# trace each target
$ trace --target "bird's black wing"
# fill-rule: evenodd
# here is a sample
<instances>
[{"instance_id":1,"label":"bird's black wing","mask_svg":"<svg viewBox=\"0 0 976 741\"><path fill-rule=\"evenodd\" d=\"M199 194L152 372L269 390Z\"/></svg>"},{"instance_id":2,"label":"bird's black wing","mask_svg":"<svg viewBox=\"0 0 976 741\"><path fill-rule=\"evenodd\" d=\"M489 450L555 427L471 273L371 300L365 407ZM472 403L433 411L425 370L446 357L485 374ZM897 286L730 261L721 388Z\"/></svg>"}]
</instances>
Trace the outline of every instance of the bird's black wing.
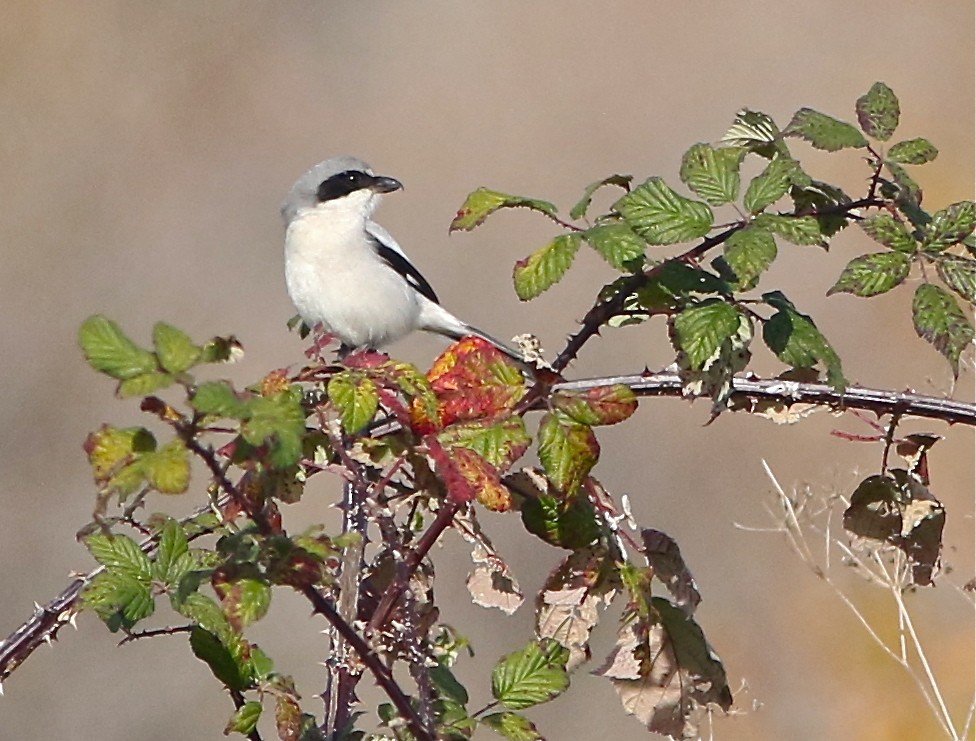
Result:
<instances>
[{"instance_id":1,"label":"bird's black wing","mask_svg":"<svg viewBox=\"0 0 976 741\"><path fill-rule=\"evenodd\" d=\"M402 253L382 242L376 235L370 234L377 253L389 266L403 277L411 287L427 298L435 303L440 303L432 287L421 274Z\"/></svg>"}]
</instances>

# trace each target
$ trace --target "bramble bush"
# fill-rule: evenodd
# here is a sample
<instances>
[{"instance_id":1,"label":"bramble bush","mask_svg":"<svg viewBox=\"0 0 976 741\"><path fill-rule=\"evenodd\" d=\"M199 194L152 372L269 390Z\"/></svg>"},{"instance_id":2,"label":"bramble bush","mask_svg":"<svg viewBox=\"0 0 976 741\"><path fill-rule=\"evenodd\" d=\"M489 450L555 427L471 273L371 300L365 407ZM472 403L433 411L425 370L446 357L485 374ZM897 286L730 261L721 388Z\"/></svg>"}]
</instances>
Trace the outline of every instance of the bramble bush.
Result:
<instances>
[{"instance_id":1,"label":"bramble bush","mask_svg":"<svg viewBox=\"0 0 976 741\"><path fill-rule=\"evenodd\" d=\"M843 519L852 549L870 548L903 565L902 591L937 579L946 511L929 490L927 453L938 437L898 434L898 423L911 416L976 425L973 404L855 386L845 377L841 359L809 313L774 286L758 286L775 260L797 250L825 250L840 230L857 227L877 243L875 251L851 259L828 292L868 297L912 290L909 313L917 334L942 355L955 375L973 343L972 309L976 287L976 205L968 200L929 210L909 169L932 161L939 151L924 138L891 142L899 120L899 100L878 82L855 103L856 126L804 107L782 128L764 113L743 109L717 144L695 144L683 156L677 184L614 174L589 185L565 218L553 203L480 188L467 196L451 229L472 230L500 210L525 207L551 220L557 232L550 242L514 265L514 290L523 301L537 297L565 276L580 248L591 247L621 275L598 290L592 306L550 365L539 361L531 374L476 337L449 346L428 372L376 352L355 352L333 363L314 345L303 368L273 371L246 388L203 377L242 351L235 337L217 337L200 345L174 326L156 324L150 349L139 346L106 316L92 316L80 327L80 346L92 368L118 382L117 396L134 400L168 432L103 425L85 441L97 491L92 522L79 533L99 567L26 623L0 650L2 678L79 610L87 609L130 638L186 632L193 655L206 663L236 705L225 730L258 739L261 715L272 711L280 739L469 738L481 725L516 741L543 737L524 711L570 691L571 676L590 662L589 638L612 603L624 604L614 649L592 671L612 683L624 708L650 731L675 738L695 737L705 712L734 705L725 668L694 615L702 597L676 542L662 531L638 526L594 471L600 455L599 427L623 423L638 410L640 398L666 395L709 398L713 415L740 412L797 422L810 406L872 411L888 421L877 433L886 444L880 466L851 492ZM514 574L478 524L481 509L507 514L512 527L555 548L555 566L532 601L536 627L522 649L499 659L489 677L494 703L476 712L452 668L478 639L439 622L430 549L452 531L471 544L473 567L465 586L475 603L510 615L526 600ZM322 708L301 703L293 682L248 635L248 627L265 618L276 587L299 591L331 631ZM642 324L666 329L675 363L665 371L579 381L565 374L589 339L616 326ZM319 474L343 480L341 532L314 525L299 533L285 529L282 514ZM790 149L798 138L825 152L852 150L865 161L866 190L855 197L807 172ZM184 519L146 513L157 495L180 495L188 502ZM356 687L368 676L388 698L368 716L356 701ZM749 371L753 351L773 354L784 366L778 378L760 378ZM167 605L180 624L147 630L142 622ZM606 212L594 214L593 197L604 188L620 193ZM742 166L759 162L763 171L743 184ZM888 467L892 448L908 461L903 468ZM193 458L205 465L204 479L190 477ZM517 465L533 448L539 467ZM525 425L528 416L539 416L534 436ZM455 600L461 585L440 585Z\"/></svg>"}]
</instances>

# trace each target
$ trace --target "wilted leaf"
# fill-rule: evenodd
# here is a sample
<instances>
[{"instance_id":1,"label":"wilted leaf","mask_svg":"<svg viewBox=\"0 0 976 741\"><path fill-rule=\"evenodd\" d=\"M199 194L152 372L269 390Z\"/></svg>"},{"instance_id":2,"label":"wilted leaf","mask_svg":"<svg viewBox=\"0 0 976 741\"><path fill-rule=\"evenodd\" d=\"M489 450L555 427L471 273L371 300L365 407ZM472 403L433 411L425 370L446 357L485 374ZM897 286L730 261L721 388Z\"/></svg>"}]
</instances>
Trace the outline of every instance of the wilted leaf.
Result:
<instances>
[{"instance_id":1,"label":"wilted leaf","mask_svg":"<svg viewBox=\"0 0 976 741\"><path fill-rule=\"evenodd\" d=\"M923 282L916 290L912 306L914 326L918 335L931 343L948 361L952 369L954 377L958 377L959 359L962 352L974 339L974 328L952 295L938 286Z\"/></svg>"},{"instance_id":2,"label":"wilted leaf","mask_svg":"<svg viewBox=\"0 0 976 741\"><path fill-rule=\"evenodd\" d=\"M827 292L827 296L844 291L863 298L885 293L903 282L909 273L911 265L910 257L900 252L884 252L865 255L852 259L844 269L835 284Z\"/></svg>"},{"instance_id":3,"label":"wilted leaf","mask_svg":"<svg viewBox=\"0 0 976 741\"><path fill-rule=\"evenodd\" d=\"M466 579L466 585L474 603L483 607L500 609L507 614L513 614L524 601L524 596L520 589L518 582L505 562L494 552L489 550L490 545L477 544L472 551L471 557L476 566Z\"/></svg>"},{"instance_id":4,"label":"wilted leaf","mask_svg":"<svg viewBox=\"0 0 976 741\"><path fill-rule=\"evenodd\" d=\"M701 596L694 578L684 561L677 543L664 532L650 528L641 530L641 536L644 546L644 554L657 579L664 584L674 599L676 604L689 615L693 614L701 600Z\"/></svg>"},{"instance_id":5,"label":"wilted leaf","mask_svg":"<svg viewBox=\"0 0 976 741\"><path fill-rule=\"evenodd\" d=\"M555 217L557 213L556 207L547 201L502 193L485 188L479 188L468 195L464 203L458 211L450 226L450 231L462 230L469 231L480 225L492 213L502 208L524 207L541 212L550 217Z\"/></svg>"},{"instance_id":6,"label":"wilted leaf","mask_svg":"<svg viewBox=\"0 0 976 741\"><path fill-rule=\"evenodd\" d=\"M629 175L617 175L615 174L601 180L591 183L584 189L584 193L579 202L574 205L570 212L570 217L574 219L579 219L584 217L589 207L595 192L602 187L609 185L613 185L628 190L633 177Z\"/></svg>"},{"instance_id":7,"label":"wilted leaf","mask_svg":"<svg viewBox=\"0 0 976 741\"><path fill-rule=\"evenodd\" d=\"M649 243L655 245L668 245L700 238L708 233L713 223L713 213L707 204L685 198L674 191L660 178L652 177L616 202L612 208L624 217L633 229Z\"/></svg>"},{"instance_id":8,"label":"wilted leaf","mask_svg":"<svg viewBox=\"0 0 976 741\"><path fill-rule=\"evenodd\" d=\"M882 82L876 82L867 93L859 98L856 103L856 111L858 120L862 130L870 136L880 141L887 141L891 136L899 123L900 111L899 102L893 91Z\"/></svg>"}]
</instances>

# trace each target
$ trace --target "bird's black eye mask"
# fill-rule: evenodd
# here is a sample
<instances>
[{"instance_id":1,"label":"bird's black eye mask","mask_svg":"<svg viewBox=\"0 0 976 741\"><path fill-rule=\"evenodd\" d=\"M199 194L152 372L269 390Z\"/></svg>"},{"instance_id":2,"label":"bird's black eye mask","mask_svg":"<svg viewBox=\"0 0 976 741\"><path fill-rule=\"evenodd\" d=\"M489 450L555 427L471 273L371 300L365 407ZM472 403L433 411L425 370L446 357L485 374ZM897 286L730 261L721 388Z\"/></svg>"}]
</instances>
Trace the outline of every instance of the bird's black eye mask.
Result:
<instances>
[{"instance_id":1,"label":"bird's black eye mask","mask_svg":"<svg viewBox=\"0 0 976 741\"><path fill-rule=\"evenodd\" d=\"M316 195L319 202L329 201L343 197L351 193L371 186L375 178L362 171L354 170L346 170L328 178L319 184Z\"/></svg>"}]
</instances>

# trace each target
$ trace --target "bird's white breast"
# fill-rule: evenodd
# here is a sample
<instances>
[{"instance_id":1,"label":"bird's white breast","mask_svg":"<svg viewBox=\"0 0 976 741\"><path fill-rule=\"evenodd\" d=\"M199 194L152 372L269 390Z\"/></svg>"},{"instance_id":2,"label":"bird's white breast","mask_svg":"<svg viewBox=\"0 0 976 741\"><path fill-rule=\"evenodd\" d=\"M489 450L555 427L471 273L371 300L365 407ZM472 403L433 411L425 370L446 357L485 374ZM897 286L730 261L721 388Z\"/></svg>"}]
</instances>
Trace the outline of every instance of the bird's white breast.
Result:
<instances>
[{"instance_id":1,"label":"bird's white breast","mask_svg":"<svg viewBox=\"0 0 976 741\"><path fill-rule=\"evenodd\" d=\"M364 211L326 202L312 209L303 210L288 226L285 245L285 269L288 292L304 321L310 325L321 323L345 344L354 347L380 347L401 337L416 328L420 309L417 293L376 254L366 237Z\"/></svg>"}]
</instances>

